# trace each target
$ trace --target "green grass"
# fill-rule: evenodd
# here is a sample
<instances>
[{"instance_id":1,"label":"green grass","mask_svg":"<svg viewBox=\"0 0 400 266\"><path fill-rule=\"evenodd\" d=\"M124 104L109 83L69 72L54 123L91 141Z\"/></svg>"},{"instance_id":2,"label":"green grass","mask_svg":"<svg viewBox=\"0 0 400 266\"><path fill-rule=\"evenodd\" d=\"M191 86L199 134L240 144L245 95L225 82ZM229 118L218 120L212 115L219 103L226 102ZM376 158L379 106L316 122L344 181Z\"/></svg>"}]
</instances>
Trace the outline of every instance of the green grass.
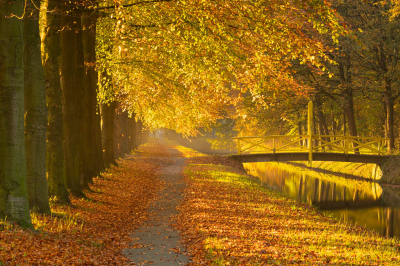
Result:
<instances>
[{"instance_id":1,"label":"green grass","mask_svg":"<svg viewBox=\"0 0 400 266\"><path fill-rule=\"evenodd\" d=\"M198 164L194 162L185 169L185 175L189 178L190 190L182 208L184 219L191 222L191 227L186 230L192 230L202 236L202 246L197 248L204 251L205 261L211 265L260 265L271 264L352 265L398 265L400 258L400 244L398 240L385 238L373 232L363 228L346 224L342 224L330 217L325 216L315 208L288 198L264 187L255 181L227 166L208 164Z\"/></svg>"}]
</instances>

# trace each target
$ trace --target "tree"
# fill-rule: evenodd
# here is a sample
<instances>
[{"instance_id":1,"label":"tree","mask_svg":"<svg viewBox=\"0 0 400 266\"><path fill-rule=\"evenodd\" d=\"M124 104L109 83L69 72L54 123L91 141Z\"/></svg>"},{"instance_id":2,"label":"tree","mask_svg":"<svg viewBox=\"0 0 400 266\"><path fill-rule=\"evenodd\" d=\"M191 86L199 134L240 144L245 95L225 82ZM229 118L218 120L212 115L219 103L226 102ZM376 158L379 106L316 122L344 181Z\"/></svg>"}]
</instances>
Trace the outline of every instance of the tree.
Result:
<instances>
[{"instance_id":1,"label":"tree","mask_svg":"<svg viewBox=\"0 0 400 266\"><path fill-rule=\"evenodd\" d=\"M116 102L114 101L110 103L102 103L100 106L101 110L102 124L102 144L104 151L103 155L105 167L108 168L112 165L118 165L115 159L114 150L114 118L116 106Z\"/></svg>"},{"instance_id":2,"label":"tree","mask_svg":"<svg viewBox=\"0 0 400 266\"><path fill-rule=\"evenodd\" d=\"M35 8L40 6L40 0L34 0L26 3L24 21L24 77L25 99L25 132L27 173L28 183L29 204L31 209L36 209L40 212L46 213L50 213L47 179L46 178L46 144L47 114L45 80L41 57L41 42L39 32L39 9Z\"/></svg>"},{"instance_id":3,"label":"tree","mask_svg":"<svg viewBox=\"0 0 400 266\"><path fill-rule=\"evenodd\" d=\"M46 81L46 100L48 111L47 144L47 162L46 166L48 179L49 195L54 197L61 203L70 203L67 189L64 166L64 135L62 111L62 93L60 79L60 57L61 53L60 44L60 38L61 20L62 12L61 8L63 0L58 1L45 1L44 6L46 11L43 17L43 29L44 33L43 44L43 63Z\"/></svg>"},{"instance_id":4,"label":"tree","mask_svg":"<svg viewBox=\"0 0 400 266\"><path fill-rule=\"evenodd\" d=\"M98 142L97 132L101 133L101 129L100 120L96 114L99 110L97 100L98 84L98 74L96 68L96 55L95 51L96 33L96 25L98 16L98 12L83 12L82 19L82 34L84 58L84 73L83 122L83 130L82 134L83 140L83 151L82 155L83 179L84 187L88 188L88 183L93 183L93 176L98 176L103 169L102 162L102 158L101 135Z\"/></svg>"},{"instance_id":5,"label":"tree","mask_svg":"<svg viewBox=\"0 0 400 266\"><path fill-rule=\"evenodd\" d=\"M82 166L81 162L82 150L82 133L83 123L82 119L83 111L83 76L84 72L83 67L83 55L81 23L81 13L76 7L76 3L72 4L67 1L63 1L64 15L62 16L61 47L62 52L60 58L61 86L63 94L63 114L64 136L65 146L64 150L65 158L65 170L67 185L71 192L78 196L82 196L81 178Z\"/></svg>"},{"instance_id":6,"label":"tree","mask_svg":"<svg viewBox=\"0 0 400 266\"><path fill-rule=\"evenodd\" d=\"M0 17L0 41L1 45L0 54L0 149L0 218L15 221L23 226L32 227L30 218L27 187L27 180L25 147L24 126L24 79L23 56L24 39L23 38L23 20L20 18L24 15L24 0L0 1L0 10L2 10Z\"/></svg>"}]
</instances>

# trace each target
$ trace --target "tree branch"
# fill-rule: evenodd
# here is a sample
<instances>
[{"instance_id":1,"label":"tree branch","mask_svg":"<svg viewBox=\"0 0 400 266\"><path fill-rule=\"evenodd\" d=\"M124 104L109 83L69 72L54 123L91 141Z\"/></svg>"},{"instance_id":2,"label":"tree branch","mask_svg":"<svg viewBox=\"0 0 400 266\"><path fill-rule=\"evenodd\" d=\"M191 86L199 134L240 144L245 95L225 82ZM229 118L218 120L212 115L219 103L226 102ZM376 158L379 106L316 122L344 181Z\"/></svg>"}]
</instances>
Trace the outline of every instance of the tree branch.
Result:
<instances>
[{"instance_id":1,"label":"tree branch","mask_svg":"<svg viewBox=\"0 0 400 266\"><path fill-rule=\"evenodd\" d=\"M142 4L147 4L161 2L172 2L176 0L153 0L151 1L142 1L129 4L121 5L123 7L129 7ZM96 11L100 10L115 9L116 7L116 5L113 6L97 7L89 9L90 10L96 10Z\"/></svg>"}]
</instances>

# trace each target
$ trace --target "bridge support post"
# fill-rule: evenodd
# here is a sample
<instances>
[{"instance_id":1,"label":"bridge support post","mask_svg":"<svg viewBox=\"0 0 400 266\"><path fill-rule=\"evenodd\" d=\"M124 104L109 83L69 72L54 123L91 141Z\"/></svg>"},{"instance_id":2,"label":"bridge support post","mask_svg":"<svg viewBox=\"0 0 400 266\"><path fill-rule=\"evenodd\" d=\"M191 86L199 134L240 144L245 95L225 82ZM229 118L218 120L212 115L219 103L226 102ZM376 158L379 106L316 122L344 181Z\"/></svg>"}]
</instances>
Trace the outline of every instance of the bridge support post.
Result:
<instances>
[{"instance_id":1,"label":"bridge support post","mask_svg":"<svg viewBox=\"0 0 400 266\"><path fill-rule=\"evenodd\" d=\"M311 100L308 104L308 136L309 140L308 140L309 158L309 166L312 167L312 156L313 146L312 135L313 113L313 103Z\"/></svg>"}]
</instances>

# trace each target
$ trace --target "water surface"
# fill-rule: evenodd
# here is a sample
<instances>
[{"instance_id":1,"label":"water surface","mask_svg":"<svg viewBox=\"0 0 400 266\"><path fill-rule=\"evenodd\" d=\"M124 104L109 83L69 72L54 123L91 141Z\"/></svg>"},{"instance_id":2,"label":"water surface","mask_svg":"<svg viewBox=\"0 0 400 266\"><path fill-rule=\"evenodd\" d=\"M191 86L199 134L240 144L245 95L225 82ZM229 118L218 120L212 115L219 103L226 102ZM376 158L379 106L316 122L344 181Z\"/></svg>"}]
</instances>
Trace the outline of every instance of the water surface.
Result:
<instances>
[{"instance_id":1,"label":"water surface","mask_svg":"<svg viewBox=\"0 0 400 266\"><path fill-rule=\"evenodd\" d=\"M271 188L284 194L292 198L317 206L321 209L330 213L342 222L354 223L372 229L385 236L394 237L392 236L400 237L400 195L392 187L381 187L378 183L347 179L331 175L315 172L284 164L274 163L247 163L243 165L249 173L260 178L261 181Z\"/></svg>"}]
</instances>

